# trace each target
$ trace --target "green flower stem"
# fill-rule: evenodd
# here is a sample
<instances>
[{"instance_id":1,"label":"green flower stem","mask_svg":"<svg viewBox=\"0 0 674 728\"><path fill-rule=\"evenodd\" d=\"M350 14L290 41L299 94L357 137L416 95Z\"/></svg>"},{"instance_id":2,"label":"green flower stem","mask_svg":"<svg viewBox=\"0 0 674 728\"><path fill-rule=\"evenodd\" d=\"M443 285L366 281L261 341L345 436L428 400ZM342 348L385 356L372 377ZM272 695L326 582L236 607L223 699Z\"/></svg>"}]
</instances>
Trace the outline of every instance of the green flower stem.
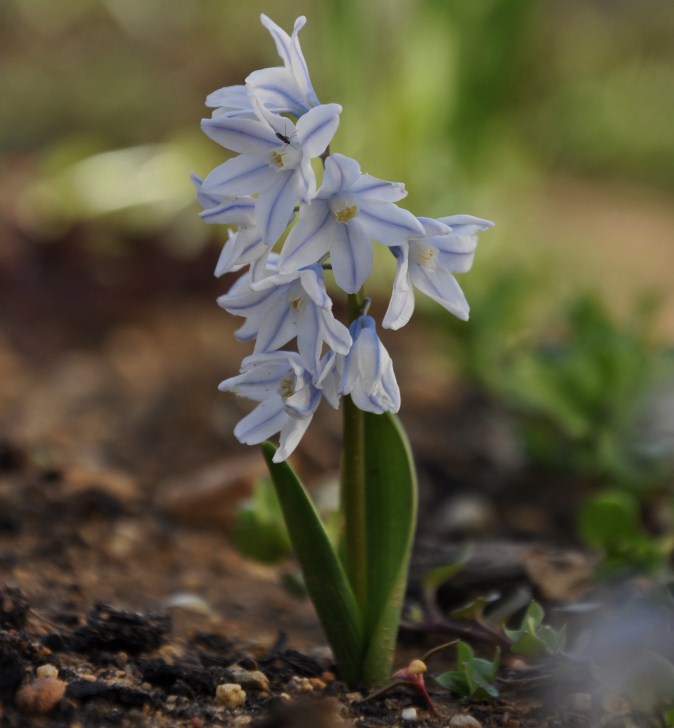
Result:
<instances>
[{"instance_id":1,"label":"green flower stem","mask_svg":"<svg viewBox=\"0 0 674 728\"><path fill-rule=\"evenodd\" d=\"M343 402L343 453L341 483L341 510L343 521L343 558L346 571L361 615L365 617L367 610L368 578L366 502L364 435L364 413L354 405L350 397L346 395ZM348 319L350 323L359 316L363 298L363 289L358 293L348 295Z\"/></svg>"}]
</instances>

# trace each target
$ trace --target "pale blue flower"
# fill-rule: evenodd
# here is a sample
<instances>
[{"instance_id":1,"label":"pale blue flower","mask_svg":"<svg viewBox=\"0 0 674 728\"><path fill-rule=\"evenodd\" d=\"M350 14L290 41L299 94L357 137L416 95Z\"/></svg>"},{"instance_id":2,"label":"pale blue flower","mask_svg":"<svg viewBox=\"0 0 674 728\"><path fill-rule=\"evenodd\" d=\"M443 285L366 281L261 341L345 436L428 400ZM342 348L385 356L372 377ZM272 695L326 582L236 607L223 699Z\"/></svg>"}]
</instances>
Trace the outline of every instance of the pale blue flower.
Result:
<instances>
[{"instance_id":1,"label":"pale blue flower","mask_svg":"<svg viewBox=\"0 0 674 728\"><path fill-rule=\"evenodd\" d=\"M266 107L279 113L287 113L299 117L320 103L312 87L306 62L302 53L298 36L299 31L306 24L306 17L300 16L295 22L291 37L265 15L261 13L261 22L268 30L274 39L278 53L283 62L283 67L268 68L253 72L245 79L250 94L258 96Z\"/></svg>"},{"instance_id":2,"label":"pale blue flower","mask_svg":"<svg viewBox=\"0 0 674 728\"><path fill-rule=\"evenodd\" d=\"M391 300L383 321L384 328L398 329L408 322L414 309L414 287L427 295L461 320L467 320L469 315L469 305L453 273L462 273L468 271L472 265L477 242L477 233L493 226L492 222L468 215L456 215L436 219L418 217L424 229L425 237L410 239L407 243L391 248L398 262Z\"/></svg>"},{"instance_id":3,"label":"pale blue flower","mask_svg":"<svg viewBox=\"0 0 674 728\"><path fill-rule=\"evenodd\" d=\"M319 370L323 345L336 352L346 355L351 345L351 337L347 328L335 318L332 312L332 302L326 292L323 273L321 266L315 265L290 274L268 276L252 287L247 273L237 281L229 292L218 299L219 305L232 314L246 317L246 323L236 332L237 338L244 340L255 339L254 353L274 351L296 338L298 350L306 367L315 373ZM275 261L272 257L272 264L268 269L273 268Z\"/></svg>"},{"instance_id":4,"label":"pale blue flower","mask_svg":"<svg viewBox=\"0 0 674 728\"><path fill-rule=\"evenodd\" d=\"M369 316L361 316L352 322L349 330L353 339L353 346L343 361L342 370L341 394L350 395L353 402L359 409L377 414L388 411L395 412L399 410L401 401L399 388L393 370L392 360L377 335L375 321Z\"/></svg>"},{"instance_id":5,"label":"pale blue flower","mask_svg":"<svg viewBox=\"0 0 674 728\"><path fill-rule=\"evenodd\" d=\"M295 449L309 425L321 399L321 392L313 383L312 374L305 368L300 356L296 352L279 351L250 355L243 360L239 375L225 380L219 386L220 391L228 391L258 402L257 407L237 424L233 432L240 442L250 445L262 442L276 433L280 433L280 445L273 458L274 462L284 461Z\"/></svg>"},{"instance_id":6,"label":"pale blue flower","mask_svg":"<svg viewBox=\"0 0 674 728\"><path fill-rule=\"evenodd\" d=\"M239 154L213 170L203 181L201 193L214 196L239 196L259 193L255 204L256 224L266 244L272 247L285 230L293 215L296 202L308 199L315 193L316 181L310 159L320 156L329 144L338 126L341 106L334 104L317 106L311 109L294 124L290 119L270 113L254 97L252 101L256 114L256 119L223 116L202 120L202 129L214 140Z\"/></svg>"},{"instance_id":7,"label":"pale blue flower","mask_svg":"<svg viewBox=\"0 0 674 728\"><path fill-rule=\"evenodd\" d=\"M214 116L251 116L254 112L248 95L256 96L266 108L273 112L280 114L286 113L299 117L319 103L310 80L307 66L300 47L298 33L307 21L304 15L296 19L291 37L263 13L260 20L270 33L276 45L277 51L283 63L282 67L267 68L253 72L246 78L246 86L236 85L222 88L210 94L206 100L206 105L215 108Z\"/></svg>"},{"instance_id":8,"label":"pale blue flower","mask_svg":"<svg viewBox=\"0 0 674 728\"><path fill-rule=\"evenodd\" d=\"M215 275L219 277L226 273L239 270L247 264L251 265L252 281L256 282L266 274L266 263L272 249L263 240L257 228L255 220L255 199L250 196L232 197L209 195L202 192L202 180L196 175L191 175L191 179L196 188L198 200L205 209L199 214L202 219L211 224L237 225L236 231L229 231L229 240L224 246L215 268Z\"/></svg>"},{"instance_id":9,"label":"pale blue flower","mask_svg":"<svg viewBox=\"0 0 674 728\"><path fill-rule=\"evenodd\" d=\"M207 96L205 104L207 107L214 108L212 115L213 118L222 116L229 117L245 117L254 118L255 114L251 103L250 98L244 85L239 84L221 88L213 92Z\"/></svg>"},{"instance_id":10,"label":"pale blue flower","mask_svg":"<svg viewBox=\"0 0 674 728\"><path fill-rule=\"evenodd\" d=\"M407 194L402 184L384 181L363 173L355 160L340 154L332 154L326 159L324 176L320 189L310 201L300 207L299 220L289 234L281 253L278 271L289 272L315 263L329 252L336 282L345 292L352 293L358 291L371 273L373 264L372 239L389 246L398 245L412 237L424 235L423 227L412 214L394 204Z\"/></svg>"}]
</instances>

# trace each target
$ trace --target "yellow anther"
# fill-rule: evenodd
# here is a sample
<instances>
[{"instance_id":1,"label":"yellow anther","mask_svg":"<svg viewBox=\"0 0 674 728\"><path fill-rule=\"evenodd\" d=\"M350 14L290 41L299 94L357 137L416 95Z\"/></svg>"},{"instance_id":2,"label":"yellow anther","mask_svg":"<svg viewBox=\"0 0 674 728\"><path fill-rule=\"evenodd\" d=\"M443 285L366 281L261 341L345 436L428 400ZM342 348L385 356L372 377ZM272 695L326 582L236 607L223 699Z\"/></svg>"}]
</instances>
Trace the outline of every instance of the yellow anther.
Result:
<instances>
[{"instance_id":1,"label":"yellow anther","mask_svg":"<svg viewBox=\"0 0 674 728\"><path fill-rule=\"evenodd\" d=\"M358 207L354 203L354 205L347 206L335 212L335 215L338 222L342 223L346 223L356 215L358 211Z\"/></svg>"},{"instance_id":2,"label":"yellow anther","mask_svg":"<svg viewBox=\"0 0 674 728\"><path fill-rule=\"evenodd\" d=\"M281 380L280 387L280 393L283 399L286 399L294 394L294 379L292 376L288 376Z\"/></svg>"},{"instance_id":3,"label":"yellow anther","mask_svg":"<svg viewBox=\"0 0 674 728\"><path fill-rule=\"evenodd\" d=\"M437 265L437 249L429 245L418 245L415 256L416 262L421 266L433 268Z\"/></svg>"}]
</instances>

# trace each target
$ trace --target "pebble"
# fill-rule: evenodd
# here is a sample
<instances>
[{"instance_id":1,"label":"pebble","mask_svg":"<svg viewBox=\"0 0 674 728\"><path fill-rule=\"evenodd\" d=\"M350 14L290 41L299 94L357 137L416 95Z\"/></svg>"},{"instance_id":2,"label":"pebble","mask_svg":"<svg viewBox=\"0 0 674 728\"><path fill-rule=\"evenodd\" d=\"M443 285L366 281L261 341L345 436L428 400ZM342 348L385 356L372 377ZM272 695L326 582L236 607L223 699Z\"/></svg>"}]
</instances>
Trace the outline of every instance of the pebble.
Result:
<instances>
[{"instance_id":1,"label":"pebble","mask_svg":"<svg viewBox=\"0 0 674 728\"><path fill-rule=\"evenodd\" d=\"M320 646L315 646L309 651L308 656L314 660L325 670L329 670L335 663L334 655L330 647L326 645L322 645Z\"/></svg>"},{"instance_id":2,"label":"pebble","mask_svg":"<svg viewBox=\"0 0 674 728\"><path fill-rule=\"evenodd\" d=\"M66 686L65 682L54 677L40 677L18 689L15 696L15 703L18 709L26 713L43 714L50 712L65 695Z\"/></svg>"},{"instance_id":3,"label":"pebble","mask_svg":"<svg viewBox=\"0 0 674 728\"><path fill-rule=\"evenodd\" d=\"M37 678L57 678L59 673L58 668L51 664L46 664L38 666L36 670L36 674Z\"/></svg>"},{"instance_id":4,"label":"pebble","mask_svg":"<svg viewBox=\"0 0 674 728\"><path fill-rule=\"evenodd\" d=\"M234 681L238 684L245 690L250 690L262 692L270 692L270 684L266 675L262 672L258 670L251 671L243 669L239 667L232 666L227 669Z\"/></svg>"},{"instance_id":5,"label":"pebble","mask_svg":"<svg viewBox=\"0 0 674 728\"><path fill-rule=\"evenodd\" d=\"M237 707L243 705L246 699L246 694L241 686L235 683L224 683L217 686L216 691L216 699L219 704L229 707Z\"/></svg>"},{"instance_id":6,"label":"pebble","mask_svg":"<svg viewBox=\"0 0 674 728\"><path fill-rule=\"evenodd\" d=\"M416 708L412 707L408 707L403 710L401 714L402 720L407 721L416 721L418 716L417 717L417 713Z\"/></svg>"},{"instance_id":7,"label":"pebble","mask_svg":"<svg viewBox=\"0 0 674 728\"><path fill-rule=\"evenodd\" d=\"M326 684L322 679L315 677L310 678L297 676L293 676L287 685L288 690L293 693L307 694L315 691L319 691L325 688Z\"/></svg>"},{"instance_id":8,"label":"pebble","mask_svg":"<svg viewBox=\"0 0 674 728\"><path fill-rule=\"evenodd\" d=\"M449 721L448 726L451 728L482 728L482 724L475 718L467 714L455 714Z\"/></svg>"}]
</instances>

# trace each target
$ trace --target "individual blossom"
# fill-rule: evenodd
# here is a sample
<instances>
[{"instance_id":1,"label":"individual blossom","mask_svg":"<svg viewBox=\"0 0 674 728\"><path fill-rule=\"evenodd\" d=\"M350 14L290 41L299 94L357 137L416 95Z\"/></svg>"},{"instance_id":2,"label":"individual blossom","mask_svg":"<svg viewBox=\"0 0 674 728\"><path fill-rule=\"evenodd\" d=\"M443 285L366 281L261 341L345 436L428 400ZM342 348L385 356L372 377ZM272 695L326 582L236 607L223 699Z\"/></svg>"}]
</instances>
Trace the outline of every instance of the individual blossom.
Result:
<instances>
[{"instance_id":1,"label":"individual blossom","mask_svg":"<svg viewBox=\"0 0 674 728\"><path fill-rule=\"evenodd\" d=\"M246 86L237 85L225 87L210 94L206 100L206 105L215 109L214 116L249 116L253 114L249 94L258 98L267 109L278 114L286 113L298 117L320 103L311 84L307 66L299 42L299 32L306 22L306 17L300 16L295 22L291 37L266 15L261 14L261 21L270 33L284 66L262 69L251 73L246 80Z\"/></svg>"},{"instance_id":2,"label":"individual blossom","mask_svg":"<svg viewBox=\"0 0 674 728\"><path fill-rule=\"evenodd\" d=\"M374 319L369 316L360 316L353 321L349 329L354 342L342 365L340 394L350 395L353 402L359 409L377 414L387 412L398 412L401 401L400 392L393 370L392 360L376 333L376 325Z\"/></svg>"},{"instance_id":3,"label":"individual blossom","mask_svg":"<svg viewBox=\"0 0 674 728\"><path fill-rule=\"evenodd\" d=\"M414 288L424 293L462 320L468 320L469 306L464 294L453 274L467 272L472 265L478 233L493 226L492 222L468 215L455 215L436 219L422 217L418 218L424 229L425 236L411 239L403 245L391 248L398 262L391 300L383 321L384 328L398 329L409 321L415 307Z\"/></svg>"},{"instance_id":4,"label":"individual blossom","mask_svg":"<svg viewBox=\"0 0 674 728\"><path fill-rule=\"evenodd\" d=\"M228 293L218 298L219 305L232 314L246 317L246 323L236 332L237 338L245 340L255 338L254 353L275 351L297 337L297 347L305 366L315 374L319 368L323 345L338 353L347 354L351 346L351 337L346 326L337 320L332 312L332 302L326 291L322 269L318 264L290 274L273 274L275 255L267 269L273 272L252 288L247 274L237 280Z\"/></svg>"},{"instance_id":5,"label":"individual blossom","mask_svg":"<svg viewBox=\"0 0 674 728\"><path fill-rule=\"evenodd\" d=\"M422 236L425 231L414 215L394 204L407 194L403 184L384 181L363 173L355 160L340 154L332 154L325 160L325 172L321 186L314 197L300 207L299 220L289 234L282 251L279 263L279 272L289 272L315 263L328 253L337 284L348 293L356 293L371 273L373 265L373 254L370 240L375 240L389 246L398 245L417 235Z\"/></svg>"},{"instance_id":6,"label":"individual blossom","mask_svg":"<svg viewBox=\"0 0 674 728\"><path fill-rule=\"evenodd\" d=\"M227 391L259 402L255 409L241 420L233 431L238 440L244 444L259 444L276 433L280 433L279 447L274 456L274 462L284 461L295 449L309 425L321 399L321 391L314 385L312 374L305 367L300 356L295 352L280 351L250 355L243 360L239 375L225 380L218 386L221 391Z\"/></svg>"},{"instance_id":7,"label":"individual blossom","mask_svg":"<svg viewBox=\"0 0 674 728\"><path fill-rule=\"evenodd\" d=\"M239 154L216 168L203 180L202 193L213 196L234 196L258 194L255 205L256 224L266 244L273 247L285 230L293 215L296 202L308 199L315 193L316 179L310 160L321 155L329 144L338 126L341 106L334 104L316 106L303 115L295 124L289 119L270 112L254 97L252 101L256 115L255 119L223 116L202 120L202 129L214 140Z\"/></svg>"},{"instance_id":8,"label":"individual blossom","mask_svg":"<svg viewBox=\"0 0 674 728\"><path fill-rule=\"evenodd\" d=\"M267 260L272 249L263 241L255 222L255 199L250 196L232 197L208 195L202 192L202 180L196 175L190 175L197 191L197 198L204 209L199 215L206 223L238 226L235 232L230 229L228 240L223 247L215 268L215 275L219 277L226 273L239 270L246 265L250 264L253 282L260 280L265 275Z\"/></svg>"}]
</instances>

